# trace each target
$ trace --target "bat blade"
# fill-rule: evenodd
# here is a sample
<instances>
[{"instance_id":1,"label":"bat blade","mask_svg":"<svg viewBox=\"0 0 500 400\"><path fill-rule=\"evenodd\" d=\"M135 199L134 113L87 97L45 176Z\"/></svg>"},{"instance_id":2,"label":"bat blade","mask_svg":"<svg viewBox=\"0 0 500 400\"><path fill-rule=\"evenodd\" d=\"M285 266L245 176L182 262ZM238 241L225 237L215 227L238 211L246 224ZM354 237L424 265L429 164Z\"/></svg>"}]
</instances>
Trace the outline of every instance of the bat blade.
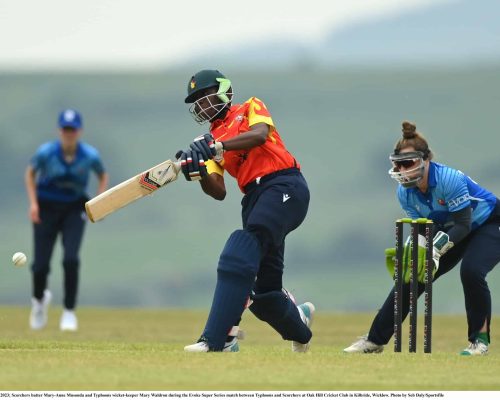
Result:
<instances>
[{"instance_id":1,"label":"bat blade","mask_svg":"<svg viewBox=\"0 0 500 400\"><path fill-rule=\"evenodd\" d=\"M150 169L127 180L109 189L85 203L86 213L91 221L95 222L139 199L148 195L176 180L180 171L180 163L168 160Z\"/></svg>"}]
</instances>

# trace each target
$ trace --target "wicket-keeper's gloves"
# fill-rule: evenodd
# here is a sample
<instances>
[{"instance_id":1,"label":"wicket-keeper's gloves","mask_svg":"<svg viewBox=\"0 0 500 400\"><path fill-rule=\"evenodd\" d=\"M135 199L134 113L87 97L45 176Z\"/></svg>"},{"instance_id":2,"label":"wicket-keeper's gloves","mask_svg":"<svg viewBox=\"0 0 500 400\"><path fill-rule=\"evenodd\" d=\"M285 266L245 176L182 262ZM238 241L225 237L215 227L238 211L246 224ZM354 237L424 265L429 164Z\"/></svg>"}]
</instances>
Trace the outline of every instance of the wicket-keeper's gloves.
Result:
<instances>
[{"instance_id":1,"label":"wicket-keeper's gloves","mask_svg":"<svg viewBox=\"0 0 500 400\"><path fill-rule=\"evenodd\" d=\"M403 252L402 269L402 278L404 283L410 283L411 265L411 249L410 238L408 238L405 243ZM418 252L418 276L417 278L419 282L424 283L425 281L425 258L426 250L425 245L426 241L424 235L419 235ZM386 266L388 271L392 278L394 278L395 263L396 255L396 248L387 248L385 251ZM433 275L438 270L434 267Z\"/></svg>"}]
</instances>

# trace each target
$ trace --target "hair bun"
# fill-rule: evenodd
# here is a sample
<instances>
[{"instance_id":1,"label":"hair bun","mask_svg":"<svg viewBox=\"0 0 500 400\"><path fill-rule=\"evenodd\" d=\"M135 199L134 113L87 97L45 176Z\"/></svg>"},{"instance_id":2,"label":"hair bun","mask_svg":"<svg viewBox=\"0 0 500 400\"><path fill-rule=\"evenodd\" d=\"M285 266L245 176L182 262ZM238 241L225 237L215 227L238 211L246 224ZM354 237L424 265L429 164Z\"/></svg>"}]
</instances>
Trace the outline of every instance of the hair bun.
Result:
<instances>
[{"instance_id":1,"label":"hair bun","mask_svg":"<svg viewBox=\"0 0 500 400\"><path fill-rule=\"evenodd\" d=\"M403 137L406 139L411 139L415 137L416 135L416 125L408 121L403 121L402 126Z\"/></svg>"}]
</instances>

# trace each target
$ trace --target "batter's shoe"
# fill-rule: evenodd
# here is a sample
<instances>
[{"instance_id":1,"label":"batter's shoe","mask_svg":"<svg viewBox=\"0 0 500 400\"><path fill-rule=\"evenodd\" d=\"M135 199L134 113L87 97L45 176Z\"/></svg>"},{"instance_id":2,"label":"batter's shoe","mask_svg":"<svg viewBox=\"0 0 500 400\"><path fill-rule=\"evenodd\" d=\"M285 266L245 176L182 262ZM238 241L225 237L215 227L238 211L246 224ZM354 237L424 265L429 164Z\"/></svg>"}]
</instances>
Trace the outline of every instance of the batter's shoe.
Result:
<instances>
[{"instance_id":1,"label":"batter's shoe","mask_svg":"<svg viewBox=\"0 0 500 400\"><path fill-rule=\"evenodd\" d=\"M71 310L64 309L60 320L60 330L63 331L77 331L78 327L78 321L75 312Z\"/></svg>"},{"instance_id":2,"label":"batter's shoe","mask_svg":"<svg viewBox=\"0 0 500 400\"><path fill-rule=\"evenodd\" d=\"M468 347L461 352L460 355L469 356L482 356L487 355L488 351L488 344L485 343L479 339L476 339L474 342L470 342Z\"/></svg>"},{"instance_id":3,"label":"batter's shoe","mask_svg":"<svg viewBox=\"0 0 500 400\"><path fill-rule=\"evenodd\" d=\"M306 302L297 306L300 315L303 322L310 328L312 324L313 316L315 311L315 307L311 302ZM310 346L310 342L303 344L299 342L293 341L292 344L292 352L307 352Z\"/></svg>"},{"instance_id":4,"label":"batter's shoe","mask_svg":"<svg viewBox=\"0 0 500 400\"><path fill-rule=\"evenodd\" d=\"M368 335L365 335L358 338L358 340L342 351L345 353L379 353L383 352L384 346L376 344L368 340Z\"/></svg>"},{"instance_id":5,"label":"batter's shoe","mask_svg":"<svg viewBox=\"0 0 500 400\"><path fill-rule=\"evenodd\" d=\"M39 330L45 327L48 321L48 311L52 297L51 292L47 289L45 289L43 299L39 300L35 298L32 298L32 305L29 322L32 330Z\"/></svg>"},{"instance_id":6,"label":"batter's shoe","mask_svg":"<svg viewBox=\"0 0 500 400\"><path fill-rule=\"evenodd\" d=\"M201 337L197 343L183 347L186 352L202 353L207 352L211 352L208 344L205 338ZM239 350L238 337L234 337L231 341L225 343L222 352L238 352Z\"/></svg>"},{"instance_id":7,"label":"batter's shoe","mask_svg":"<svg viewBox=\"0 0 500 400\"><path fill-rule=\"evenodd\" d=\"M238 340L243 340L245 336L245 332L238 327L240 326L233 326L229 332L222 352L239 352L239 347ZM207 342L205 338L202 336L197 343L183 347L186 352L207 352L211 351Z\"/></svg>"}]
</instances>

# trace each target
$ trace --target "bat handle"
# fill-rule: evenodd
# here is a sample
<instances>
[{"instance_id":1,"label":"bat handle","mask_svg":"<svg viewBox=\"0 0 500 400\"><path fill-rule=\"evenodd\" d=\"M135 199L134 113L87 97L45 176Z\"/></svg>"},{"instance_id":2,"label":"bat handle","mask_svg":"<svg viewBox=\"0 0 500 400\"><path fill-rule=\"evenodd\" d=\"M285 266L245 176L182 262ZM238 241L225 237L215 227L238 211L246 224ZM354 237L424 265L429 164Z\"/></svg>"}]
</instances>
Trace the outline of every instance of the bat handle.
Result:
<instances>
[{"instance_id":1,"label":"bat handle","mask_svg":"<svg viewBox=\"0 0 500 400\"><path fill-rule=\"evenodd\" d=\"M180 159L178 160L173 162L173 166L175 170L176 174L178 174L181 170L181 166Z\"/></svg>"}]
</instances>

